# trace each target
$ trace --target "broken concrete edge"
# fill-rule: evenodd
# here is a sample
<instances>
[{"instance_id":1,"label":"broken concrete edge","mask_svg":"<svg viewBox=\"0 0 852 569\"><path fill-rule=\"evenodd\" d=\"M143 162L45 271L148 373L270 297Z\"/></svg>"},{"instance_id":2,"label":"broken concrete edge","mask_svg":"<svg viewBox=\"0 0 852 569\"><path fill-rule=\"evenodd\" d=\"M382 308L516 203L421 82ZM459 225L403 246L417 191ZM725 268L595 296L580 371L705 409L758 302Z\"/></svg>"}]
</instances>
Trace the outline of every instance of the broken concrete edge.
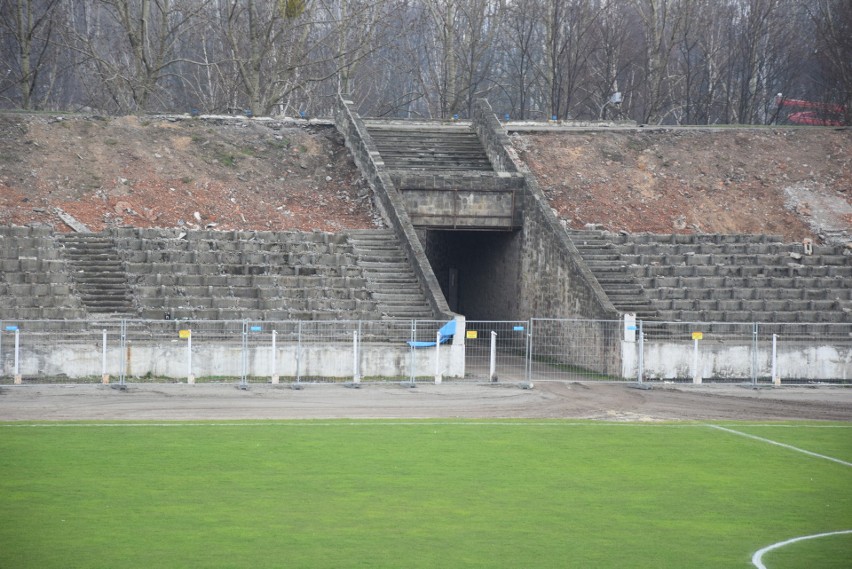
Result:
<instances>
[{"instance_id":1,"label":"broken concrete edge","mask_svg":"<svg viewBox=\"0 0 852 569\"><path fill-rule=\"evenodd\" d=\"M91 233L91 230L86 226L75 218L57 206L54 210L57 216L67 225L77 233Z\"/></svg>"},{"instance_id":2,"label":"broken concrete edge","mask_svg":"<svg viewBox=\"0 0 852 569\"><path fill-rule=\"evenodd\" d=\"M449 307L414 228L404 208L402 200L388 173L380 172L374 157L378 155L378 151L361 118L353 108L354 104L339 97L337 111L335 115L335 126L343 136L356 164L367 179L377 197L383 216L401 241L421 284L425 287L430 305L438 318L444 320L456 317Z\"/></svg>"},{"instance_id":3,"label":"broken concrete edge","mask_svg":"<svg viewBox=\"0 0 852 569\"><path fill-rule=\"evenodd\" d=\"M608 319L619 319L619 313L610 300L553 212L543 193L540 189L534 176L520 160L512 147L503 125L498 120L487 100L477 99L474 106L473 126L484 146L489 157L496 169L500 168L512 173L517 172L523 175L525 192L529 199L524 211L531 205L537 208L543 217L548 230L561 246L561 250L567 255L569 263L574 266L599 306L601 313L590 316Z\"/></svg>"}]
</instances>

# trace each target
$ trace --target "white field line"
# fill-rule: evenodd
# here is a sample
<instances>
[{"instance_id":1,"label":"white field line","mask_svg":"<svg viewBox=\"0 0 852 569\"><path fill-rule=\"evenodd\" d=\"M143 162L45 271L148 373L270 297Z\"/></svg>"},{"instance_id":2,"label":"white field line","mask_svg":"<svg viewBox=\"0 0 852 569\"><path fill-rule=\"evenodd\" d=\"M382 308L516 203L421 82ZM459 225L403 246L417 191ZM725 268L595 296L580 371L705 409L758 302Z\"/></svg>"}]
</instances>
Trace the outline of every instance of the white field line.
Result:
<instances>
[{"instance_id":1,"label":"white field line","mask_svg":"<svg viewBox=\"0 0 852 569\"><path fill-rule=\"evenodd\" d=\"M489 421L435 421L428 419L417 420L375 419L366 418L357 420L342 420L336 421L301 419L284 419L269 421L253 421L249 419L237 422L172 421L166 422L109 422L97 423L65 421L27 423L23 422L0 422L0 428L93 428L148 427L168 428L179 427L258 427L262 426L303 427L364 426L497 426L520 427L595 427L599 426L614 427L671 428L700 428L713 427L747 436L752 436L718 425L703 423L681 422L658 422L602 421L591 419L584 422L561 422L557 420L546 422L530 422L522 419L515 421L497 420ZM852 429L852 425L776 424L749 424L743 426L752 427L763 427Z\"/></svg>"},{"instance_id":2,"label":"white field line","mask_svg":"<svg viewBox=\"0 0 852 569\"><path fill-rule=\"evenodd\" d=\"M520 427L597 427L602 426L625 427L684 428L704 427L704 424L674 423L643 423L590 421L586 422L555 422L493 421L434 421L427 419L419 421L399 421L392 419L366 419L354 421L331 421L291 420L284 419L273 421L217 422L180 421L170 422L85 423L65 422L35 423L0 423L0 428L67 428L158 427L162 428L179 427L252 427L269 426L292 427L325 427L348 426L352 427L393 426L418 426L422 427L441 426L487 426Z\"/></svg>"},{"instance_id":3,"label":"white field line","mask_svg":"<svg viewBox=\"0 0 852 569\"><path fill-rule=\"evenodd\" d=\"M768 552L796 542L829 536L852 533L852 530L842 530L840 531L836 531L798 537L779 542L763 548L756 552L752 558L752 564L758 569L768 569L762 562L763 555Z\"/></svg>"},{"instance_id":4,"label":"white field line","mask_svg":"<svg viewBox=\"0 0 852 569\"><path fill-rule=\"evenodd\" d=\"M831 461L845 466L852 467L852 463L803 449L788 444L775 441L762 437L738 431L717 425L707 424L708 427L767 443L795 451L811 456Z\"/></svg>"}]
</instances>

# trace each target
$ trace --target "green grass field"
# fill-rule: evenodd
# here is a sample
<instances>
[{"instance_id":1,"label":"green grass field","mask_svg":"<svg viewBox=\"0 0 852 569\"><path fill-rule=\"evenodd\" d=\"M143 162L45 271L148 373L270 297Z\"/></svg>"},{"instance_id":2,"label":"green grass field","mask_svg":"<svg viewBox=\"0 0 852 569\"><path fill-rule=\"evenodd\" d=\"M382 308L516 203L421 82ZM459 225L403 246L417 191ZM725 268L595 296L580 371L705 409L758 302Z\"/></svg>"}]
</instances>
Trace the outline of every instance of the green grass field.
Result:
<instances>
[{"instance_id":1,"label":"green grass field","mask_svg":"<svg viewBox=\"0 0 852 569\"><path fill-rule=\"evenodd\" d=\"M748 568L756 550L793 537L852 528L852 467L697 423L654 424L551 421L288 421L256 423L0 424L0 568L231 568L302 567L709 568ZM847 461L852 460L852 425L725 423L724 427ZM852 534L798 543L769 553L763 560L770 569L799 567L848 568L852 554Z\"/></svg>"}]
</instances>

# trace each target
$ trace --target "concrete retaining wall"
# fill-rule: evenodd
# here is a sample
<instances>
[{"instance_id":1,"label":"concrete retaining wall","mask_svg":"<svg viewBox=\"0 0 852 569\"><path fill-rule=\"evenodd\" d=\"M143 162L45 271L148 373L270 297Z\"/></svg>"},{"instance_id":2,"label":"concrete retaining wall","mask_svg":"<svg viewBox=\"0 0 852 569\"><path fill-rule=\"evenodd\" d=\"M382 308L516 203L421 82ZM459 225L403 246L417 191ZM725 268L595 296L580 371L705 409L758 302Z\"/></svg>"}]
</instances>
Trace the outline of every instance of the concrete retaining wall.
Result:
<instances>
[{"instance_id":1,"label":"concrete retaining wall","mask_svg":"<svg viewBox=\"0 0 852 569\"><path fill-rule=\"evenodd\" d=\"M835 381L852 379L852 345L821 343L815 341L811 343L793 342L778 342L776 372L781 380ZM748 381L752 379L753 354L751 345L714 341L699 341L698 360L698 372L703 381L712 380L731 380ZM690 342L646 341L644 345L644 378L648 380L681 380L692 381L694 377L694 344ZM765 341L758 344L756 378L764 380L772 379L772 345ZM624 341L623 345L624 359L623 378L628 379L637 378L638 343Z\"/></svg>"},{"instance_id":2,"label":"concrete retaining wall","mask_svg":"<svg viewBox=\"0 0 852 569\"><path fill-rule=\"evenodd\" d=\"M272 369L272 345L254 345L247 348L248 376L255 378L279 375L283 381L297 378L353 379L353 345L347 344L303 345L300 350L295 344L279 344L276 348L276 369ZM66 377L70 379L100 378L102 369L102 348L94 343L64 343L57 345L42 344L35 346L22 345L19 357L20 374L26 378ZM416 377L435 378L435 348L422 348L412 351L403 340L397 343L362 343L359 347L360 374L364 378L408 378L413 364ZM185 381L189 373L186 341L128 342L126 376L130 382L135 378L161 378ZM238 342L228 345L199 342L192 345L192 373L197 378L239 378L242 374L242 347ZM440 370L444 378L459 378L464 376L464 350L463 333L456 336L457 342L440 346ZM116 345L107 349L107 372L115 381L121 366L121 349ZM5 346L3 364L0 368L0 376L11 376L14 370L13 355Z\"/></svg>"}]
</instances>

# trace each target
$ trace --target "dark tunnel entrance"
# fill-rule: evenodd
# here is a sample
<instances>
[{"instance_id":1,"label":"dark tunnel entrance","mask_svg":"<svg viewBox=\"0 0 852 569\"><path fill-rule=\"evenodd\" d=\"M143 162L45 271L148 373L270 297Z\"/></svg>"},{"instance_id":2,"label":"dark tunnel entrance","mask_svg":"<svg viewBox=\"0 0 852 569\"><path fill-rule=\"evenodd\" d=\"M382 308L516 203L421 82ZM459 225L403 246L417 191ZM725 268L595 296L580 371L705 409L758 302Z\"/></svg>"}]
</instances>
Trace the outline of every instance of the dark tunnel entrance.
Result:
<instances>
[{"instance_id":1,"label":"dark tunnel entrance","mask_svg":"<svg viewBox=\"0 0 852 569\"><path fill-rule=\"evenodd\" d=\"M460 314L471 320L512 320L519 318L520 306L519 274L521 263L521 231L498 231L419 230L418 234L428 257L429 261L451 310Z\"/></svg>"}]
</instances>

